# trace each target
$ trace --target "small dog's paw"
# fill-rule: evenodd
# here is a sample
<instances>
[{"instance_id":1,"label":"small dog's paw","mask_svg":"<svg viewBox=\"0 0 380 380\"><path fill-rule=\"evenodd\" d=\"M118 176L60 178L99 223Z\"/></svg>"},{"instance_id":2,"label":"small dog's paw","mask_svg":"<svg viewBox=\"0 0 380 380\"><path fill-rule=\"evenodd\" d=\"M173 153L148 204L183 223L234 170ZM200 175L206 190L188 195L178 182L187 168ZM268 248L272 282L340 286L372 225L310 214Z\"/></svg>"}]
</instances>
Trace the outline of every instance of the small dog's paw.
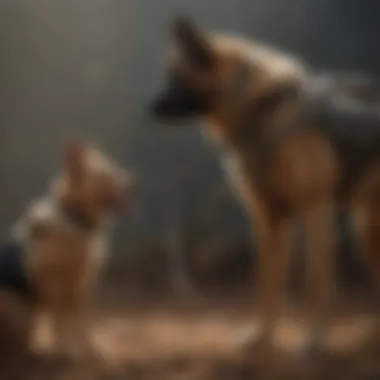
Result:
<instances>
[{"instance_id":1,"label":"small dog's paw","mask_svg":"<svg viewBox=\"0 0 380 380\"><path fill-rule=\"evenodd\" d=\"M66 344L57 346L52 355L54 359L62 363L69 364L77 364L84 361L89 359L95 356L95 350L90 345L86 345L80 344L76 342L71 342Z\"/></svg>"},{"instance_id":2,"label":"small dog's paw","mask_svg":"<svg viewBox=\"0 0 380 380\"><path fill-rule=\"evenodd\" d=\"M366 342L366 347L365 345L366 350L368 353L369 357L379 358L380 356L380 331L375 331L372 335Z\"/></svg>"},{"instance_id":3,"label":"small dog's paw","mask_svg":"<svg viewBox=\"0 0 380 380\"><path fill-rule=\"evenodd\" d=\"M52 351L47 354L46 356L50 362L54 364L56 366L65 368L70 366L74 364L74 362L71 356L67 351L60 348Z\"/></svg>"},{"instance_id":4,"label":"small dog's paw","mask_svg":"<svg viewBox=\"0 0 380 380\"><path fill-rule=\"evenodd\" d=\"M101 352L94 348L96 347L92 346L91 347L90 347L84 352L83 359L87 362L91 363L95 363L102 364L104 361L104 357L101 353Z\"/></svg>"}]
</instances>

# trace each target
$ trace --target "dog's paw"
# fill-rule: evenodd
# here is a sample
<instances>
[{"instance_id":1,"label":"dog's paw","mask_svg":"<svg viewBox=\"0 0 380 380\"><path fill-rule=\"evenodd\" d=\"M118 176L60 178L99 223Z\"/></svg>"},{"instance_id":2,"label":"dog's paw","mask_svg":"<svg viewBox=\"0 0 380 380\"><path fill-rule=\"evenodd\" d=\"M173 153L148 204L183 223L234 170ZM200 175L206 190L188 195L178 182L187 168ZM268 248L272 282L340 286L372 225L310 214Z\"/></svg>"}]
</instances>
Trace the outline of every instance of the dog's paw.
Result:
<instances>
[{"instance_id":1,"label":"dog's paw","mask_svg":"<svg viewBox=\"0 0 380 380\"><path fill-rule=\"evenodd\" d=\"M379 326L376 326L376 330L373 331L371 335L365 342L365 351L368 352L368 356L371 357L376 358L380 358L380 329L378 330Z\"/></svg>"},{"instance_id":2,"label":"dog's paw","mask_svg":"<svg viewBox=\"0 0 380 380\"><path fill-rule=\"evenodd\" d=\"M44 356L51 363L58 368L67 368L72 366L75 362L72 357L67 351L60 348L56 348L49 352L46 352Z\"/></svg>"},{"instance_id":3,"label":"dog's paw","mask_svg":"<svg viewBox=\"0 0 380 380\"><path fill-rule=\"evenodd\" d=\"M88 344L84 344L76 342L70 342L70 344L61 345L57 346L53 352L52 356L58 361L69 365L73 365L81 363L85 361L91 361L97 358L97 353L93 346Z\"/></svg>"},{"instance_id":4,"label":"dog's paw","mask_svg":"<svg viewBox=\"0 0 380 380\"><path fill-rule=\"evenodd\" d=\"M274 353L275 347L271 338L267 333L266 335L262 329L256 328L251 328L245 328L240 331L237 335L236 343L236 347L239 352L245 356L250 356L258 354Z\"/></svg>"},{"instance_id":5,"label":"dog's paw","mask_svg":"<svg viewBox=\"0 0 380 380\"><path fill-rule=\"evenodd\" d=\"M306 338L299 343L295 348L295 354L308 360L317 360L325 358L329 354L328 350L323 341L318 337L312 336Z\"/></svg>"}]
</instances>

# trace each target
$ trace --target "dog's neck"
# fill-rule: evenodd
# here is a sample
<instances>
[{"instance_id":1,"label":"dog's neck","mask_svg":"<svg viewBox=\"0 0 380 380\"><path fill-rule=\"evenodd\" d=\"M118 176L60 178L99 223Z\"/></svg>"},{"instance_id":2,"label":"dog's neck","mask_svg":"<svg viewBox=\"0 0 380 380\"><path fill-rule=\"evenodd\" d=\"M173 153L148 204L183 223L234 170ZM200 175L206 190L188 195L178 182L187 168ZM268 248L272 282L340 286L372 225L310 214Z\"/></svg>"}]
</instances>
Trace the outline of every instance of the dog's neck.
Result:
<instances>
[{"instance_id":1,"label":"dog's neck","mask_svg":"<svg viewBox=\"0 0 380 380\"><path fill-rule=\"evenodd\" d=\"M97 229L97 223L86 212L76 205L66 201L59 201L59 210L62 215L69 223L82 231L87 233L91 233Z\"/></svg>"},{"instance_id":2,"label":"dog's neck","mask_svg":"<svg viewBox=\"0 0 380 380\"><path fill-rule=\"evenodd\" d=\"M227 115L220 114L210 118L206 121L206 128L208 137L213 141L213 144L225 151L251 151L261 144L262 139L269 134L275 129L292 122L294 116L298 111L298 101L302 93L302 88L300 84L289 82L291 83L285 83L272 91L269 91L262 96L246 103L246 106L235 113L231 112Z\"/></svg>"},{"instance_id":3,"label":"dog's neck","mask_svg":"<svg viewBox=\"0 0 380 380\"><path fill-rule=\"evenodd\" d=\"M85 233L90 234L94 233L100 229L101 225L98 220L91 215L83 208L79 205L64 199L60 199L58 202L59 211L62 215L69 223Z\"/></svg>"}]
</instances>

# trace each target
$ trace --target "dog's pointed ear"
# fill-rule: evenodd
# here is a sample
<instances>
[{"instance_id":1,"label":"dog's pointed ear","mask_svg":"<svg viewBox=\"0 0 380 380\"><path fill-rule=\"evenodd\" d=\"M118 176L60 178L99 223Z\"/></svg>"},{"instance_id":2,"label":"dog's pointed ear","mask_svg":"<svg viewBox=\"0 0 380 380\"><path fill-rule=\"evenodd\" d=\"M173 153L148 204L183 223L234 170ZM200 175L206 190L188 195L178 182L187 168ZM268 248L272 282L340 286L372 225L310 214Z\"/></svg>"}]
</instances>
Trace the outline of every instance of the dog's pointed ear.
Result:
<instances>
[{"instance_id":1,"label":"dog's pointed ear","mask_svg":"<svg viewBox=\"0 0 380 380\"><path fill-rule=\"evenodd\" d=\"M185 16L176 16L172 21L170 30L172 38L179 46L186 55L187 58L195 65L200 68L208 68L212 66L215 60L215 56L210 41L202 30L189 18Z\"/></svg>"},{"instance_id":2,"label":"dog's pointed ear","mask_svg":"<svg viewBox=\"0 0 380 380\"><path fill-rule=\"evenodd\" d=\"M84 157L86 148L86 144L79 140L70 140L65 145L63 154L64 158L64 165L67 172L71 179L76 180L81 179L84 169Z\"/></svg>"}]
</instances>

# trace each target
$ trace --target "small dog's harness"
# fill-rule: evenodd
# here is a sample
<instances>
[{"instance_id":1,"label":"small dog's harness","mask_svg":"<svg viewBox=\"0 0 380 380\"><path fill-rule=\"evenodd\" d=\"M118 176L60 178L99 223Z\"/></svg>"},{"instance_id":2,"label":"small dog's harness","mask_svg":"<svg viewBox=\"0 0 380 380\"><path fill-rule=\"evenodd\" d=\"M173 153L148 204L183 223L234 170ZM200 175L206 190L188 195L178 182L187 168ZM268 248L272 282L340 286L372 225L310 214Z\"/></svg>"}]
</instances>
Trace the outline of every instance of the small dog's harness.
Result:
<instances>
[{"instance_id":1,"label":"small dog's harness","mask_svg":"<svg viewBox=\"0 0 380 380\"><path fill-rule=\"evenodd\" d=\"M0 290L3 289L16 294L24 298L29 298L32 296L33 290L32 282L27 269L25 257L27 253L25 249L25 235L17 236L9 240L0 247ZM87 232L91 230L92 226L84 214L80 212L74 207L69 207L69 205L63 204L59 206L59 211L64 218L68 220L83 231ZM28 223L26 218L26 224Z\"/></svg>"},{"instance_id":2,"label":"small dog's harness","mask_svg":"<svg viewBox=\"0 0 380 380\"><path fill-rule=\"evenodd\" d=\"M32 292L32 288L25 263L25 252L22 243L15 240L12 240L0 247L0 289L4 289L16 294L24 298L28 298Z\"/></svg>"}]
</instances>

